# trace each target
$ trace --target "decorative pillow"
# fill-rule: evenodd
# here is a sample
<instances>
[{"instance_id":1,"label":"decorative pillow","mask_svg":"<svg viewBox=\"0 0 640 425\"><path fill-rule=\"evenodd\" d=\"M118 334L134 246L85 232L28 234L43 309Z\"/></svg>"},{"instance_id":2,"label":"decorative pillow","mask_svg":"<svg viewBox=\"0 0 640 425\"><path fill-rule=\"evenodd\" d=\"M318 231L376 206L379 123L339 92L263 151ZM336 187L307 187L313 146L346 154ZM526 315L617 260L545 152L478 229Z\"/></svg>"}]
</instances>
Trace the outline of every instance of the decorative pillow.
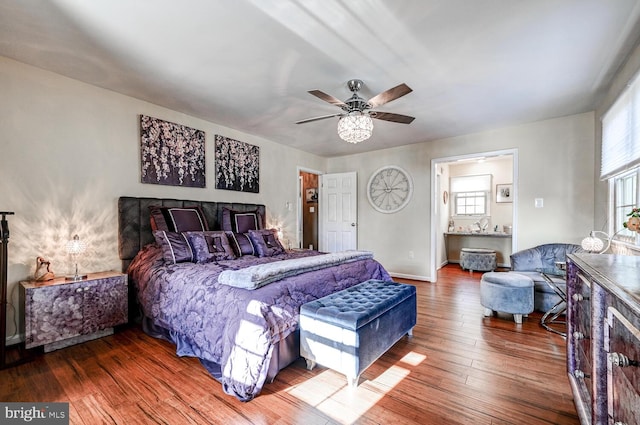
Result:
<instances>
[{"instance_id":1,"label":"decorative pillow","mask_svg":"<svg viewBox=\"0 0 640 425\"><path fill-rule=\"evenodd\" d=\"M248 234L252 242L259 257L268 257L284 253L284 248L278 238L276 229L267 229L263 230L249 230Z\"/></svg>"},{"instance_id":2,"label":"decorative pillow","mask_svg":"<svg viewBox=\"0 0 640 425\"><path fill-rule=\"evenodd\" d=\"M204 263L214 261L234 259L236 256L229 242L227 235L224 231L209 231L205 232L184 232L194 252L195 262L200 263Z\"/></svg>"},{"instance_id":3,"label":"decorative pillow","mask_svg":"<svg viewBox=\"0 0 640 425\"><path fill-rule=\"evenodd\" d=\"M192 249L185 236L181 233L158 230L153 232L156 242L160 247L163 253L163 258L167 264L174 264L184 262L193 262L194 258Z\"/></svg>"},{"instance_id":4,"label":"decorative pillow","mask_svg":"<svg viewBox=\"0 0 640 425\"><path fill-rule=\"evenodd\" d=\"M238 233L246 233L250 230L260 230L262 227L262 217L258 210L242 212L243 211L235 211L227 208L223 208L222 223L222 230Z\"/></svg>"},{"instance_id":5,"label":"decorative pillow","mask_svg":"<svg viewBox=\"0 0 640 425\"><path fill-rule=\"evenodd\" d=\"M207 222L201 208L196 206L192 207L171 207L151 206L150 209L152 230L162 230L172 232L205 231L209 231Z\"/></svg>"},{"instance_id":6,"label":"decorative pillow","mask_svg":"<svg viewBox=\"0 0 640 425\"><path fill-rule=\"evenodd\" d=\"M228 239L237 257L245 255L256 255L255 247L253 245L248 233L243 233L227 232Z\"/></svg>"}]
</instances>

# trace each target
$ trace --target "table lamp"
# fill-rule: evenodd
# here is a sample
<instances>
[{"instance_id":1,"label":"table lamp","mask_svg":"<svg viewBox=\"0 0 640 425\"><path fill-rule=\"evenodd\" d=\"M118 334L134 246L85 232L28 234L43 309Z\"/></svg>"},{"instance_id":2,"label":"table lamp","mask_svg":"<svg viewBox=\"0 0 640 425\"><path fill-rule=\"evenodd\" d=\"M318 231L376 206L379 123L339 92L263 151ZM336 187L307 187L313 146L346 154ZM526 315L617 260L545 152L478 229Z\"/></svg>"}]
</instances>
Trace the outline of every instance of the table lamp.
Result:
<instances>
[{"instance_id":1,"label":"table lamp","mask_svg":"<svg viewBox=\"0 0 640 425\"><path fill-rule=\"evenodd\" d=\"M618 234L621 230L618 231L611 236L605 232L602 231L592 230L588 237L584 238L581 243L581 247L585 250L594 253L602 254L608 250L611 244L613 237ZM598 237L597 235L601 235L603 237Z\"/></svg>"},{"instance_id":2,"label":"table lamp","mask_svg":"<svg viewBox=\"0 0 640 425\"><path fill-rule=\"evenodd\" d=\"M74 260L75 266L75 271L74 275L68 276L65 278L68 280L80 281L88 276L85 274L79 274L78 270L78 266L77 257L84 252L86 248L86 244L81 240L77 234L69 241L68 240L66 247L67 253L71 255Z\"/></svg>"}]
</instances>

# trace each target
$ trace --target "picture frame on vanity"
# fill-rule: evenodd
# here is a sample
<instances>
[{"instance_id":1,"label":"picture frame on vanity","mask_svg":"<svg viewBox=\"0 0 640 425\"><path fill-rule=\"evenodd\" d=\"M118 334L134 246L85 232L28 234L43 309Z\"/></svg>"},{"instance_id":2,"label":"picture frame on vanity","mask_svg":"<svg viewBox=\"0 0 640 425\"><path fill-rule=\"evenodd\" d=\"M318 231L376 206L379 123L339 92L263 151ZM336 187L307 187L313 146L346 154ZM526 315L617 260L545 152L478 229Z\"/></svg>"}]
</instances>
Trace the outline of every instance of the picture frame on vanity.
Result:
<instances>
[{"instance_id":1,"label":"picture frame on vanity","mask_svg":"<svg viewBox=\"0 0 640 425\"><path fill-rule=\"evenodd\" d=\"M496 203L511 203L513 198L513 191L512 184L496 184Z\"/></svg>"}]
</instances>

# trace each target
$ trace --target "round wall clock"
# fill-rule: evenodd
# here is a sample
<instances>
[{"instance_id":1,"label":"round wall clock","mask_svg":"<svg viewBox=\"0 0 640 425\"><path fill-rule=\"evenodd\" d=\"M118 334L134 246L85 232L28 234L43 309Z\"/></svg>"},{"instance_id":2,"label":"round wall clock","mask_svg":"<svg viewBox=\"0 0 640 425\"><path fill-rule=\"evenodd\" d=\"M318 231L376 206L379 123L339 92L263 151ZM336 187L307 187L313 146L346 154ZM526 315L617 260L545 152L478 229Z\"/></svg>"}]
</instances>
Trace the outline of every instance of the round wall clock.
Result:
<instances>
[{"instance_id":1,"label":"round wall clock","mask_svg":"<svg viewBox=\"0 0 640 425\"><path fill-rule=\"evenodd\" d=\"M368 182L367 187L367 194L370 204L378 211L384 213L394 213L400 210L406 206L411 198L413 190L413 184L410 176L406 171L399 167L395 166L384 166L373 173Z\"/></svg>"}]
</instances>

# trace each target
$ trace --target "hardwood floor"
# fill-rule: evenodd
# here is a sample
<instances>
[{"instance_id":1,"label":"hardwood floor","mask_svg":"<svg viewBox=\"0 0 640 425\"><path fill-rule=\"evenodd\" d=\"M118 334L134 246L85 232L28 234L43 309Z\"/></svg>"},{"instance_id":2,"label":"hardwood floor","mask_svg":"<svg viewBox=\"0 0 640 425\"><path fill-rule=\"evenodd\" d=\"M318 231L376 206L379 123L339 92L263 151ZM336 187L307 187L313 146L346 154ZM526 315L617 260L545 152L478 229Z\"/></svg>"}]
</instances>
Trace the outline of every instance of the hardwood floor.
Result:
<instances>
[{"instance_id":1,"label":"hardwood floor","mask_svg":"<svg viewBox=\"0 0 640 425\"><path fill-rule=\"evenodd\" d=\"M362 374L358 388L348 389L344 376L322 367L307 372L302 359L280 372L274 382L265 386L261 394L251 402L243 403L223 393L221 387L194 358L178 358L171 344L148 337L137 328L129 328L114 335L40 356L30 363L0 371L0 401L69 402L71 423L92 425L103 423L134 424L417 424L579 424L566 374L564 339L539 327L540 312L532 314L520 325L515 324L510 315L484 318L479 301L479 273L470 274L451 264L440 271L437 284L397 279L415 285L418 293L418 321L411 339L405 337Z\"/></svg>"}]
</instances>

